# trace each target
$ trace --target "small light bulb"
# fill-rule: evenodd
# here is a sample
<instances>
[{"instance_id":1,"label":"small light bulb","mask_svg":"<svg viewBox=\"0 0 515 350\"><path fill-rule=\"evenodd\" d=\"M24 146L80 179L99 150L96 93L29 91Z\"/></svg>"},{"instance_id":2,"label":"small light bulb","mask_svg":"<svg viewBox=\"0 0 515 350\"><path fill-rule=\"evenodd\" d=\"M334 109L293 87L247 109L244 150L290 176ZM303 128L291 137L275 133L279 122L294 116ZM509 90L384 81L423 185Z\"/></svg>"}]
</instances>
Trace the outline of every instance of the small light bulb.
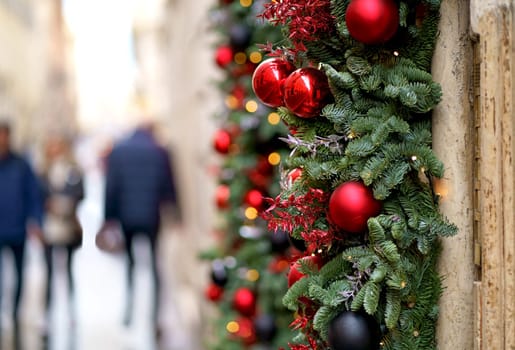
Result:
<instances>
[{"instance_id":1,"label":"small light bulb","mask_svg":"<svg viewBox=\"0 0 515 350\"><path fill-rule=\"evenodd\" d=\"M256 64L260 62L261 62L262 58L262 54L260 52L254 51L256 52L252 52L249 56L249 59L252 63Z\"/></svg>"},{"instance_id":2,"label":"small light bulb","mask_svg":"<svg viewBox=\"0 0 515 350\"><path fill-rule=\"evenodd\" d=\"M245 63L247 59L247 55L243 52L239 52L234 55L234 60L237 64L241 64L240 65Z\"/></svg>"},{"instance_id":3,"label":"small light bulb","mask_svg":"<svg viewBox=\"0 0 515 350\"><path fill-rule=\"evenodd\" d=\"M233 333L233 334L238 332L240 328L240 327L238 323L234 321L231 321L227 323L226 328L228 332Z\"/></svg>"},{"instance_id":4,"label":"small light bulb","mask_svg":"<svg viewBox=\"0 0 515 350\"><path fill-rule=\"evenodd\" d=\"M256 282L260 277L260 275L258 271L254 269L252 269L248 271L246 275L247 280L251 282Z\"/></svg>"},{"instance_id":5,"label":"small light bulb","mask_svg":"<svg viewBox=\"0 0 515 350\"><path fill-rule=\"evenodd\" d=\"M258 212L256 208L252 207L248 207L245 211L245 217L250 220L254 220L257 219L258 215Z\"/></svg>"},{"instance_id":6,"label":"small light bulb","mask_svg":"<svg viewBox=\"0 0 515 350\"><path fill-rule=\"evenodd\" d=\"M246 103L245 107L247 111L247 112L252 113L256 112L258 108L258 103L256 101L252 100L251 100Z\"/></svg>"},{"instance_id":7,"label":"small light bulb","mask_svg":"<svg viewBox=\"0 0 515 350\"><path fill-rule=\"evenodd\" d=\"M280 154L276 152L271 152L268 157L268 161L270 165L274 165L274 166L279 164L281 160L281 158Z\"/></svg>"},{"instance_id":8,"label":"small light bulb","mask_svg":"<svg viewBox=\"0 0 515 350\"><path fill-rule=\"evenodd\" d=\"M276 125L280 123L281 119L278 113L274 112L271 112L268 116L268 122L272 125Z\"/></svg>"}]
</instances>

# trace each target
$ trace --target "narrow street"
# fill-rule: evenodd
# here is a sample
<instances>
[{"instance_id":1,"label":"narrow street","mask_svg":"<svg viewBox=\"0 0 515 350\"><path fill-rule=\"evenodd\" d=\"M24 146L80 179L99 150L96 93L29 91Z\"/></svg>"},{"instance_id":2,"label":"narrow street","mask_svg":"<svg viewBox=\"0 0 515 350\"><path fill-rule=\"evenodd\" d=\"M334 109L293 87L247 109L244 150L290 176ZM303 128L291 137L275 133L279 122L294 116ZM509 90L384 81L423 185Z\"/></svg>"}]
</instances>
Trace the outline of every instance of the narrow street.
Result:
<instances>
[{"instance_id":1,"label":"narrow street","mask_svg":"<svg viewBox=\"0 0 515 350\"><path fill-rule=\"evenodd\" d=\"M74 300L69 299L67 293L67 283L64 270L66 255L64 251L54 254L55 278L48 325L48 347L44 348L43 332L45 328L43 301L46 282L43 253L39 241L29 240L25 258L25 289L22 303L21 320L21 338L22 350L48 349L53 350L108 350L201 349L201 339L194 329L198 326L200 312L195 293L180 284L174 270L174 257L179 237L175 232L163 232L160 243L160 267L162 274L162 299L160 316L162 328L162 335L158 346L151 323L152 288L150 270L150 252L145 238L136 241L135 250L136 261L134 318L131 326L124 326L122 321L125 302L125 257L122 253L114 255L102 252L95 246L95 234L101 224L102 208L103 177L98 167L89 167L86 176L86 197L79 207L79 217L84 229L83 246L76 253L73 263L73 271L76 291ZM13 339L13 325L8 316L11 309L13 286L13 264L8 254L3 254L5 280L2 313L3 335L3 349L11 350Z\"/></svg>"}]
</instances>

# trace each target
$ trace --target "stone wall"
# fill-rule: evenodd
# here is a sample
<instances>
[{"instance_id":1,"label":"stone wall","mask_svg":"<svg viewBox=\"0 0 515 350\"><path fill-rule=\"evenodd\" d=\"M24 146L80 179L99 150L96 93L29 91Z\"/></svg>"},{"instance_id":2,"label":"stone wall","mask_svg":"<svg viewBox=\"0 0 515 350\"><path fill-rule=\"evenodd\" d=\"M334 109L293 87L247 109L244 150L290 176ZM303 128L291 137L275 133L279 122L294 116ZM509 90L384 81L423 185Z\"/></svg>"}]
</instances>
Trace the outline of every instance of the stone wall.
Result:
<instances>
[{"instance_id":1,"label":"stone wall","mask_svg":"<svg viewBox=\"0 0 515 350\"><path fill-rule=\"evenodd\" d=\"M439 349L500 349L515 349L515 276L514 185L515 181L513 159L515 148L513 137L514 132L513 85L514 78L513 1L477 0L468 1L451 0L442 2L441 31L433 64L433 71L437 81L443 85L444 97L436 111L434 121L434 148L447 167L445 178L438 184L442 197L442 211L461 229L456 237L445 240L440 270L445 276L445 291L441 301L441 313L438 333Z\"/></svg>"}]
</instances>

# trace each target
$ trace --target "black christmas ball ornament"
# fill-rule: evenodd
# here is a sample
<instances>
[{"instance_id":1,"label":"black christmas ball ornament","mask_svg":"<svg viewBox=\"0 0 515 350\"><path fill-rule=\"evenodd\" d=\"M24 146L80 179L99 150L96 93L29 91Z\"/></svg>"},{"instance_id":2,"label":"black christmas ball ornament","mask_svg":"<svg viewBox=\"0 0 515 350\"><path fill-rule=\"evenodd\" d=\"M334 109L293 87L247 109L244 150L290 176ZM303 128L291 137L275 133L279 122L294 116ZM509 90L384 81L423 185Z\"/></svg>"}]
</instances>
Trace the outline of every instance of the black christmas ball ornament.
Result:
<instances>
[{"instance_id":1,"label":"black christmas ball ornament","mask_svg":"<svg viewBox=\"0 0 515 350\"><path fill-rule=\"evenodd\" d=\"M277 325L274 316L269 314L263 314L258 316L254 320L254 327L256 335L259 341L264 343L268 343L272 342L275 337L277 333Z\"/></svg>"},{"instance_id":2,"label":"black christmas ball ornament","mask_svg":"<svg viewBox=\"0 0 515 350\"><path fill-rule=\"evenodd\" d=\"M244 24L235 24L230 27L229 32L229 40L230 46L237 50L243 50L248 47L251 41L252 35L252 30L248 25Z\"/></svg>"},{"instance_id":3,"label":"black christmas ball ornament","mask_svg":"<svg viewBox=\"0 0 515 350\"><path fill-rule=\"evenodd\" d=\"M344 311L330 322L328 333L328 340L332 350L376 350L380 349L381 332L380 327L374 317L363 312Z\"/></svg>"},{"instance_id":4,"label":"black christmas ball ornament","mask_svg":"<svg viewBox=\"0 0 515 350\"><path fill-rule=\"evenodd\" d=\"M304 240L296 238L290 235L288 237L290 244L298 250L302 252L306 251L307 248L306 243Z\"/></svg>"},{"instance_id":5,"label":"black christmas ball ornament","mask_svg":"<svg viewBox=\"0 0 515 350\"><path fill-rule=\"evenodd\" d=\"M275 231L277 232L271 232L270 235L271 250L275 253L282 253L286 251L290 246L289 236L287 232L280 230Z\"/></svg>"},{"instance_id":6,"label":"black christmas ball ornament","mask_svg":"<svg viewBox=\"0 0 515 350\"><path fill-rule=\"evenodd\" d=\"M227 270L224 263L222 261L216 260L212 263L211 275L211 279L214 284L220 287L224 287L228 281L228 275Z\"/></svg>"}]
</instances>

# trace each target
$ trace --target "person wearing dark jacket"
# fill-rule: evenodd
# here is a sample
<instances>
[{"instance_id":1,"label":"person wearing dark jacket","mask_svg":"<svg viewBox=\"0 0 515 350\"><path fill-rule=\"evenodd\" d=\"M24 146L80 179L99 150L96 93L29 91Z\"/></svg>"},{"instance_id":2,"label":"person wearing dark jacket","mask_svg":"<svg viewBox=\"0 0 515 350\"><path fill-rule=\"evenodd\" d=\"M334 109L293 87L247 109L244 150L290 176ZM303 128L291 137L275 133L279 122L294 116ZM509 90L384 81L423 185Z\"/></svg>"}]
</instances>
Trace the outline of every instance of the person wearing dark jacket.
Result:
<instances>
[{"instance_id":1,"label":"person wearing dark jacket","mask_svg":"<svg viewBox=\"0 0 515 350\"><path fill-rule=\"evenodd\" d=\"M157 239L161 221L160 213L162 204L167 203L178 209L176 193L170 160L170 156L167 150L160 146L153 136L151 125L139 128L130 136L114 146L107 159L105 197L105 222L114 220L120 223L124 235L128 265L127 273L128 289L126 312L124 322L127 326L131 322L132 314L134 279L133 280L134 258L132 248L134 236L141 233L149 239L151 250L154 294L153 315L157 333L159 332L158 321L159 297L160 284L157 263Z\"/></svg>"},{"instance_id":2,"label":"person wearing dark jacket","mask_svg":"<svg viewBox=\"0 0 515 350\"><path fill-rule=\"evenodd\" d=\"M23 290L23 263L27 233L40 236L43 216L43 206L40 188L36 176L26 160L11 150L10 139L10 127L8 123L0 121L0 252L6 248L10 250L14 258L17 279L13 307L13 319L16 329L18 324L18 315L20 302ZM1 300L2 281L0 278L0 304ZM2 267L0 264L0 272Z\"/></svg>"}]
</instances>

